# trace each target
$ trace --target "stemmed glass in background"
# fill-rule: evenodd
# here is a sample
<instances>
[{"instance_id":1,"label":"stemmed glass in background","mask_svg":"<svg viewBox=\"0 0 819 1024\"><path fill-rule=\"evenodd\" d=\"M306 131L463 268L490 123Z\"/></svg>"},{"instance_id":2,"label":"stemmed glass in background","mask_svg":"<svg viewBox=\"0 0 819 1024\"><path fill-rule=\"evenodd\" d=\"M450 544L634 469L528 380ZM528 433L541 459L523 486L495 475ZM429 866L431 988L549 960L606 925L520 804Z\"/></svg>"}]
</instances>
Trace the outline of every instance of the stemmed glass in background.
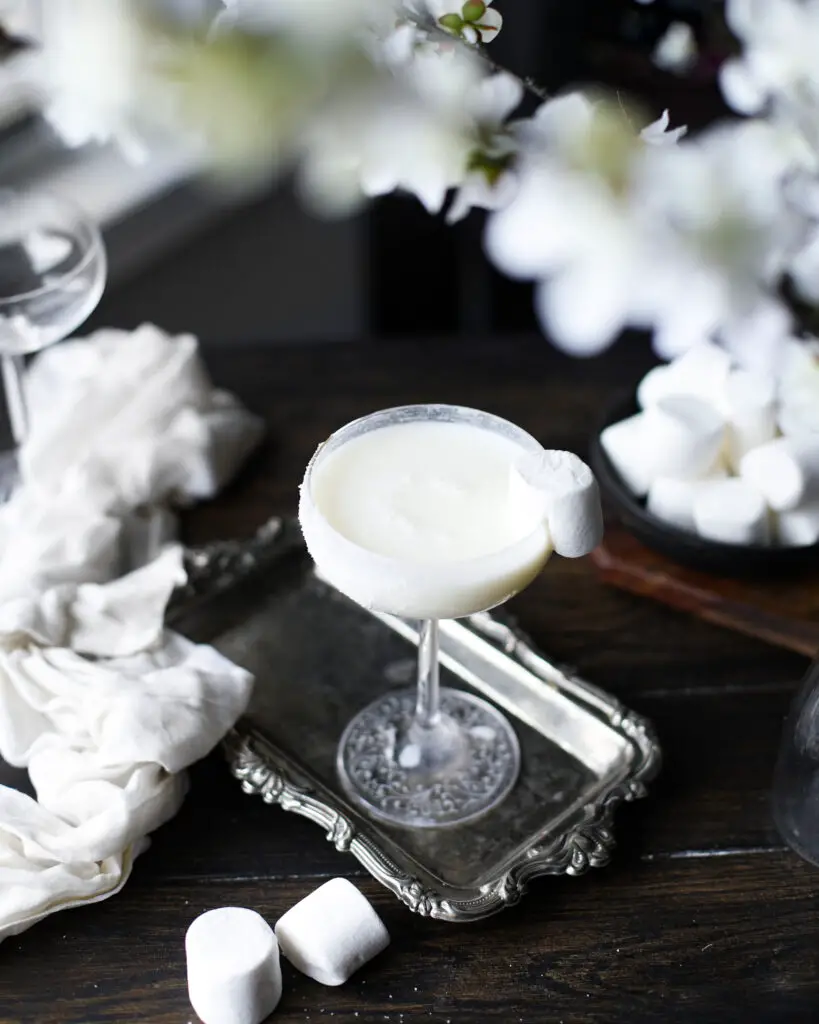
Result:
<instances>
[{"instance_id":1,"label":"stemmed glass in background","mask_svg":"<svg viewBox=\"0 0 819 1024\"><path fill-rule=\"evenodd\" d=\"M0 500L7 500L18 480L17 451L29 432L29 416L25 391L25 357L65 338L83 323L97 305L104 290L106 274L106 258L102 239L96 226L72 203L50 194L0 190L0 360L9 418L16 449L0 453Z\"/></svg>"},{"instance_id":2,"label":"stemmed glass in background","mask_svg":"<svg viewBox=\"0 0 819 1024\"><path fill-rule=\"evenodd\" d=\"M476 557L407 559L383 554L345 536L328 517L329 503L322 500L322 465L352 441L389 427L423 424L453 425L474 432L474 451L465 452L479 473L486 448L505 444L511 463L543 455L541 444L516 425L486 412L449 405L416 405L382 411L352 422L332 435L314 454L301 488L300 519L306 542L321 575L345 594L376 611L420 620L417 689L388 692L363 710L347 725L338 748L337 771L348 797L374 817L403 827L436 827L462 824L488 812L505 798L517 780L521 760L515 729L495 707L467 692L439 686L439 619L463 617L493 607L527 586L543 566L551 551L549 535L541 516L522 517L499 544ZM457 482L440 474L435 482L440 499L417 505L418 481L433 476L428 439L421 439L412 465L398 466L405 474L420 529L428 531L432 553L437 515L445 513ZM344 478L340 489L351 495L363 486L360 479ZM397 464L393 453L382 463L389 474ZM506 490L505 478L497 490Z\"/></svg>"}]
</instances>

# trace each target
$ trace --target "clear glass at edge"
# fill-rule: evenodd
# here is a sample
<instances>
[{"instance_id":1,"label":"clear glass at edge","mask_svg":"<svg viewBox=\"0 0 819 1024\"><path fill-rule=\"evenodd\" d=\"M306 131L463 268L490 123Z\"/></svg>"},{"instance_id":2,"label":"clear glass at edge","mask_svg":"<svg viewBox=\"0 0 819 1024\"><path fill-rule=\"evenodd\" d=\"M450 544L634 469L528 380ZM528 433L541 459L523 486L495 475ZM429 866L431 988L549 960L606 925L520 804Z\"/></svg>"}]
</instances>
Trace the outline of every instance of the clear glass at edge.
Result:
<instances>
[{"instance_id":1,"label":"clear glass at edge","mask_svg":"<svg viewBox=\"0 0 819 1024\"><path fill-rule=\"evenodd\" d=\"M793 702L783 728L772 790L772 811L775 824L781 836L796 853L814 865L819 866L819 659L813 663Z\"/></svg>"},{"instance_id":2,"label":"clear glass at edge","mask_svg":"<svg viewBox=\"0 0 819 1024\"><path fill-rule=\"evenodd\" d=\"M461 825L489 812L507 796L517 780L520 764L520 752L515 730L505 717L493 706L469 692L439 685L439 621L429 618L418 623L418 652L416 688L390 691L362 710L346 727L338 747L337 768L340 780L350 800L377 819L400 827L427 828ZM377 413L341 428L315 455L304 480L309 493L312 469L322 455L357 435L392 423L424 418L424 410L434 409L439 414L432 418L469 422L479 416L481 426L499 432L520 444L523 454L542 450L534 438L507 421L473 410L444 406L412 406Z\"/></svg>"},{"instance_id":3,"label":"clear glass at edge","mask_svg":"<svg viewBox=\"0 0 819 1024\"><path fill-rule=\"evenodd\" d=\"M103 243L96 226L71 202L51 194L0 189L0 363L10 426L16 449L0 453L0 501L8 500L18 480L16 451L28 435L30 423L25 391L26 357L65 338L84 322L99 302L105 285L106 261Z\"/></svg>"}]
</instances>

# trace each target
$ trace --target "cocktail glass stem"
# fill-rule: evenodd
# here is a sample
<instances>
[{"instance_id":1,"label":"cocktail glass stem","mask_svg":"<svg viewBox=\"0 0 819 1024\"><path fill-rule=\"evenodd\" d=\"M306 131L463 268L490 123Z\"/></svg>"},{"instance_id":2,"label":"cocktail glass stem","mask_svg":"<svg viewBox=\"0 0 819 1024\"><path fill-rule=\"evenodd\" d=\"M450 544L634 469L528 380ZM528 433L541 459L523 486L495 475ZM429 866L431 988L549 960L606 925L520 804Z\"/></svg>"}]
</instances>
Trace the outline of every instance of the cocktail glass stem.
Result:
<instances>
[{"instance_id":1,"label":"cocktail glass stem","mask_svg":"<svg viewBox=\"0 0 819 1024\"><path fill-rule=\"evenodd\" d=\"M435 727L440 720L439 648L439 625L437 620L432 619L421 622L418 655L418 686L415 719L415 726L422 730L429 730Z\"/></svg>"},{"instance_id":2,"label":"cocktail glass stem","mask_svg":"<svg viewBox=\"0 0 819 1024\"><path fill-rule=\"evenodd\" d=\"M25 363L24 356L7 354L2 356L2 372L8 412L13 437L17 446L21 445L26 438L28 431L28 408L26 399L24 382L25 376Z\"/></svg>"},{"instance_id":3,"label":"cocktail glass stem","mask_svg":"<svg viewBox=\"0 0 819 1024\"><path fill-rule=\"evenodd\" d=\"M453 719L441 711L441 695L439 679L439 620L431 619L421 621L419 637L417 687L414 713L403 744L399 744L399 762L413 765L420 774L430 778L463 762L468 755L468 744L463 731Z\"/></svg>"}]
</instances>

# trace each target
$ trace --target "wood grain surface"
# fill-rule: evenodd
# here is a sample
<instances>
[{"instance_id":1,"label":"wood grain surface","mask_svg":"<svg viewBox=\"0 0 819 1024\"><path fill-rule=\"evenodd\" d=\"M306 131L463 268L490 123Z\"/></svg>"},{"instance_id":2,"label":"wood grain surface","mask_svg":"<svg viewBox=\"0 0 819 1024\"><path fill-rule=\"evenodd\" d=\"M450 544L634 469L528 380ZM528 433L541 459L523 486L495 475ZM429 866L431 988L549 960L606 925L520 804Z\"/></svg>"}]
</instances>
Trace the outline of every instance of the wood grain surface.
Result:
<instances>
[{"instance_id":1,"label":"wood grain surface","mask_svg":"<svg viewBox=\"0 0 819 1024\"><path fill-rule=\"evenodd\" d=\"M593 553L593 559L605 581L695 615L704 619L811 657L819 653L819 574L812 573L796 578L747 581L721 578L680 566L644 546L619 525L608 528L604 543Z\"/></svg>"},{"instance_id":2,"label":"wood grain surface","mask_svg":"<svg viewBox=\"0 0 819 1024\"><path fill-rule=\"evenodd\" d=\"M808 1024L819 1007L819 873L785 849L771 825L767 796L783 717L807 662L806 657L712 625L604 584L589 560L555 560L510 609L539 646L655 721L666 764L648 799L617 813L618 851L611 865L582 877L538 880L520 906L485 922L459 927L415 917L367 877L351 857L335 852L315 826L242 794L217 753L193 768L191 793L178 817L158 832L122 894L95 906L59 914L0 946L0 1023L10 1024L186 1024L196 1019L185 998L184 931L197 912L224 904L251 906L272 920L328 876L347 875L374 899L393 936L390 949L339 990L323 988L285 967L285 997L271 1021L370 1024L416 1020L447 1024L576 1022L722 1024ZM268 419L270 440L237 482L216 501L191 513L184 526L191 541L249 533L270 514L295 511L297 485L312 449L333 429L361 413L410 401L450 401L484 408L517 421L548 446L584 450L586 437L609 394L637 379L649 363L643 348L625 346L596 361L574 362L557 356L541 339L514 338L460 345L440 342L219 349L208 355L213 376Z\"/></svg>"}]
</instances>

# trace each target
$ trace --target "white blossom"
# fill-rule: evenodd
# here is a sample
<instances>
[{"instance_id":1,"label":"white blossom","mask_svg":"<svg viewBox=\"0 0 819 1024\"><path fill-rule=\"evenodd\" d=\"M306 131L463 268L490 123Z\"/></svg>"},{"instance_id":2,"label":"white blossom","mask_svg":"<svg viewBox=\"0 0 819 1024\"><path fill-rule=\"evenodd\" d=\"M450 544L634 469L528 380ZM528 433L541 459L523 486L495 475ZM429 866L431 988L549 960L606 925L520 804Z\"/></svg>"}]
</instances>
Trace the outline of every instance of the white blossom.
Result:
<instances>
[{"instance_id":1,"label":"white blossom","mask_svg":"<svg viewBox=\"0 0 819 1024\"><path fill-rule=\"evenodd\" d=\"M742 44L742 56L726 61L721 70L720 81L726 100L738 113L757 114L770 99L815 103L819 92L819 65L816 60L819 49L819 0L727 0L725 7L726 18L729 26Z\"/></svg>"},{"instance_id":2,"label":"white blossom","mask_svg":"<svg viewBox=\"0 0 819 1024\"><path fill-rule=\"evenodd\" d=\"M683 74L695 64L697 59L697 47L695 37L691 26L684 22L673 22L657 43L652 54L652 60L655 65L662 70L677 74Z\"/></svg>"},{"instance_id":3,"label":"white blossom","mask_svg":"<svg viewBox=\"0 0 819 1024\"><path fill-rule=\"evenodd\" d=\"M377 196L400 189L414 194L430 212L439 212L450 189L462 185L469 171L470 157L484 137L491 137L508 113L520 102L521 85L509 75L486 76L481 64L468 53L457 48L446 53L425 49L414 51L411 61L397 69L394 84L379 82L377 87L329 105L305 128L302 144L301 185L309 201L328 211L348 209L360 196Z\"/></svg>"},{"instance_id":4,"label":"white blossom","mask_svg":"<svg viewBox=\"0 0 819 1024\"><path fill-rule=\"evenodd\" d=\"M474 156L473 167L464 179L447 212L446 223L453 224L464 218L473 207L494 210L504 207L512 199L517 187L517 177L507 166L507 159L514 152L515 146L510 135L504 132L503 127L508 118L520 104L523 94L522 84L510 74L500 73L483 80L467 99L467 108L474 119L483 144ZM485 166L480 166L483 159Z\"/></svg>"},{"instance_id":5,"label":"white blossom","mask_svg":"<svg viewBox=\"0 0 819 1024\"><path fill-rule=\"evenodd\" d=\"M397 18L397 0L223 0L226 10L215 22L219 29L240 27L248 30L266 32L283 32L308 38L314 42L321 40L333 42L348 36L359 36L367 28L378 27L386 30Z\"/></svg>"},{"instance_id":6,"label":"white blossom","mask_svg":"<svg viewBox=\"0 0 819 1024\"><path fill-rule=\"evenodd\" d=\"M508 205L517 193L518 183L517 176L511 171L502 171L491 183L484 171L469 171L452 201L446 215L446 223L451 224L459 222L474 208L490 210L499 210Z\"/></svg>"},{"instance_id":7,"label":"white blossom","mask_svg":"<svg viewBox=\"0 0 819 1024\"><path fill-rule=\"evenodd\" d=\"M783 344L778 377L778 392L780 411L780 424L791 432L798 430L810 432L819 432L819 339L812 337L802 339L790 338Z\"/></svg>"},{"instance_id":8,"label":"white blossom","mask_svg":"<svg viewBox=\"0 0 819 1024\"><path fill-rule=\"evenodd\" d=\"M39 20L36 5L29 0L0 0L0 24L10 35L25 38L38 38Z\"/></svg>"},{"instance_id":9,"label":"white blossom","mask_svg":"<svg viewBox=\"0 0 819 1024\"><path fill-rule=\"evenodd\" d=\"M126 0L73 0L72 4L50 3L42 5L42 52L37 59L40 83L44 93L44 116L67 145L76 148L92 142L101 143L115 141L129 158L136 161L145 160L146 152L135 122L141 89L141 42L132 7Z\"/></svg>"},{"instance_id":10,"label":"white blossom","mask_svg":"<svg viewBox=\"0 0 819 1024\"><path fill-rule=\"evenodd\" d=\"M740 329L756 336L760 352L788 328L787 315L772 291L795 243L799 225L782 202L782 178L789 164L765 126L752 123L713 130L699 139L675 146L646 145L615 112L594 106L579 95L545 103L532 124L520 131L529 147L521 163L519 190L508 207L491 215L486 242L491 258L507 273L538 281L535 298L538 315L555 342L575 354L593 354L608 345L626 325L654 329L657 349L667 358L708 337L718 337L731 346Z\"/></svg>"}]
</instances>

